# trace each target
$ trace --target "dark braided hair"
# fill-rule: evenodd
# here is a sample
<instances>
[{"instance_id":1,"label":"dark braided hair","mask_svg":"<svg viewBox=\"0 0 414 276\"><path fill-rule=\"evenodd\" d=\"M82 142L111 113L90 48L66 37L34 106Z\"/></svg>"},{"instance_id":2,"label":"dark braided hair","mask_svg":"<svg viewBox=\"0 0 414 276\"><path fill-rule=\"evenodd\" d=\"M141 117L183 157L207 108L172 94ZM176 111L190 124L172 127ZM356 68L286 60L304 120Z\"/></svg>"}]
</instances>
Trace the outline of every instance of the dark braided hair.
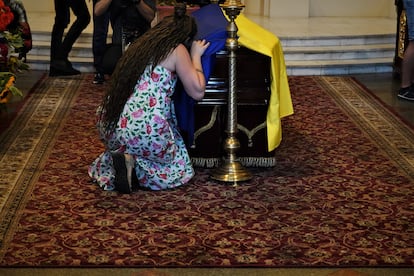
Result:
<instances>
[{"instance_id":1,"label":"dark braided hair","mask_svg":"<svg viewBox=\"0 0 414 276\"><path fill-rule=\"evenodd\" d=\"M174 15L168 16L132 43L121 57L111 77L109 88L104 97L102 107L101 120L104 124L107 131L111 132L116 128L120 115L138 80L148 65L154 67L162 61L180 44L189 44L193 39L197 32L197 26L194 18L186 15L186 4L180 3L175 6Z\"/></svg>"}]
</instances>

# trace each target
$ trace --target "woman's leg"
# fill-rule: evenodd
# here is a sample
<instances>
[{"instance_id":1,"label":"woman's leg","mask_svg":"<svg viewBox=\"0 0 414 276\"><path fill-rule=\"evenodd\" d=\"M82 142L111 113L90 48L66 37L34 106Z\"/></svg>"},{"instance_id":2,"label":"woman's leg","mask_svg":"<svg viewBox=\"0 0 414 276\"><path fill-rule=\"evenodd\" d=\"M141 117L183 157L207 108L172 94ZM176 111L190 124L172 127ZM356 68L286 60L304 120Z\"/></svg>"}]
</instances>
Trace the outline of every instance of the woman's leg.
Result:
<instances>
[{"instance_id":1,"label":"woman's leg","mask_svg":"<svg viewBox=\"0 0 414 276\"><path fill-rule=\"evenodd\" d=\"M51 62L56 59L62 45L63 35L65 29L68 25L70 21L69 5L67 0L54 0L55 14L55 18L53 28L52 27L51 40L50 60Z\"/></svg>"},{"instance_id":2,"label":"woman's leg","mask_svg":"<svg viewBox=\"0 0 414 276\"><path fill-rule=\"evenodd\" d=\"M68 59L69 52L70 52L75 42L79 37L84 29L87 27L90 22L90 15L85 0L67 0L71 9L76 17L75 22L71 26L66 35L62 43L61 51L59 54L59 58L64 60Z\"/></svg>"}]
</instances>

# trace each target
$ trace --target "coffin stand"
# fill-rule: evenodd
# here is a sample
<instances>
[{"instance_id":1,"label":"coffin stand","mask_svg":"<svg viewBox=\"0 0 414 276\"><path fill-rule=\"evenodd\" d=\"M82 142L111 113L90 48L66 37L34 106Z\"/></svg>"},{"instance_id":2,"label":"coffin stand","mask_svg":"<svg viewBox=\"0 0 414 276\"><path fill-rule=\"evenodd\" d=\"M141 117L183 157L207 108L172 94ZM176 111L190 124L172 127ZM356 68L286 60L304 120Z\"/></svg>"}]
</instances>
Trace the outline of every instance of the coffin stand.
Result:
<instances>
[{"instance_id":1,"label":"coffin stand","mask_svg":"<svg viewBox=\"0 0 414 276\"><path fill-rule=\"evenodd\" d=\"M240 47L236 52L237 88L237 102L238 106L237 113L238 130L237 137L240 143L240 148L237 153L240 163L246 167L271 167L275 165L274 150L268 153L267 144L266 117L270 95L270 57L255 52L244 47ZM195 105L194 113L195 119L195 131L193 141L188 149L194 166L199 167L215 167L219 165L224 154L223 143L227 136L225 132L227 124L227 100L229 87L228 78L229 70L227 50L216 52L216 61L207 84L205 97Z\"/></svg>"}]
</instances>

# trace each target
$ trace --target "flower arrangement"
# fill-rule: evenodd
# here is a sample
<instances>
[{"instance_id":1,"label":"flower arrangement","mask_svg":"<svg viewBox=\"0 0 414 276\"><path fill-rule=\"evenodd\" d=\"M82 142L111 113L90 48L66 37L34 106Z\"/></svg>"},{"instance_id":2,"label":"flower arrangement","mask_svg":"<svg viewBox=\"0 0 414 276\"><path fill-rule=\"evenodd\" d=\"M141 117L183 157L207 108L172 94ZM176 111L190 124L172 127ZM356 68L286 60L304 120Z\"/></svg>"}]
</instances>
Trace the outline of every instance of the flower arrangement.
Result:
<instances>
[{"instance_id":1,"label":"flower arrangement","mask_svg":"<svg viewBox=\"0 0 414 276\"><path fill-rule=\"evenodd\" d=\"M23 36L24 27L28 28L27 21L20 25L14 23L18 19L10 6L5 4L3 0L0 0L0 109L10 100L12 96L22 96L22 92L18 88L14 86L16 78L15 73L19 72L23 70L28 70L28 66L21 58L22 49L24 49L26 45ZM13 2L14 7L23 7L22 3L15 0L13 1L9 1L9 3ZM19 9L19 11L24 11L24 9ZM28 29L28 30L30 34L30 29ZM31 44L29 46L31 49Z\"/></svg>"},{"instance_id":2,"label":"flower arrangement","mask_svg":"<svg viewBox=\"0 0 414 276\"><path fill-rule=\"evenodd\" d=\"M1 0L0 3L0 31L4 31L6 30L8 25L13 21L14 17L14 15L11 10L10 7L5 5L3 0Z\"/></svg>"}]
</instances>

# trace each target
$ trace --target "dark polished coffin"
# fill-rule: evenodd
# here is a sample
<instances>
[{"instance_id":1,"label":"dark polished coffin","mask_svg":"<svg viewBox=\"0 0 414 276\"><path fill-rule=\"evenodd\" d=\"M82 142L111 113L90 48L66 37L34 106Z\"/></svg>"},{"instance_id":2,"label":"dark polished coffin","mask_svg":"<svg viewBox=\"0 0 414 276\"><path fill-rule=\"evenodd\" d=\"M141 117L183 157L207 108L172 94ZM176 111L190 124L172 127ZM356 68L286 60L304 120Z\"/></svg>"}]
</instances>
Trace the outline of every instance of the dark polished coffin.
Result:
<instances>
[{"instance_id":1,"label":"dark polished coffin","mask_svg":"<svg viewBox=\"0 0 414 276\"><path fill-rule=\"evenodd\" d=\"M236 52L236 75L237 112L238 130L237 137L240 143L240 147L237 154L242 165L250 167L270 167L275 165L274 151L268 152L267 145L266 117L270 95L270 57L261 54L241 46ZM224 50L216 53L216 59L207 85L204 99L196 104L194 109L195 121L195 130L193 142L189 147L189 153L195 166L208 167L214 167L220 164L222 157L226 155L223 145L226 137L228 107L227 106L229 86L229 66L228 53Z\"/></svg>"}]
</instances>

